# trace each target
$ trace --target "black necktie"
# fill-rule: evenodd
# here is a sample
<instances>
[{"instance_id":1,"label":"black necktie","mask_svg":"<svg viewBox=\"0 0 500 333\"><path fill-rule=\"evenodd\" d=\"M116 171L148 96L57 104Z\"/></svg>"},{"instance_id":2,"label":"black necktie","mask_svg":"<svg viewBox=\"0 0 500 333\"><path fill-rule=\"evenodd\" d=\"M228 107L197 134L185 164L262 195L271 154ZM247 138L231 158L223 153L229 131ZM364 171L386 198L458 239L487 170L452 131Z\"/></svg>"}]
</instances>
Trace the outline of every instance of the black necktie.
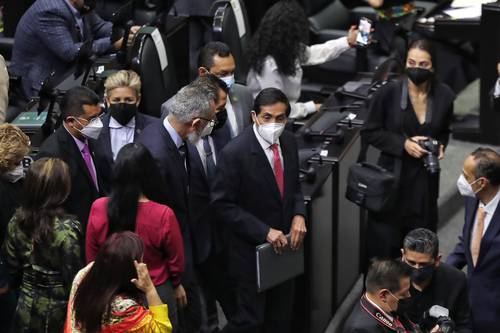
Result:
<instances>
[{"instance_id":1,"label":"black necktie","mask_svg":"<svg viewBox=\"0 0 500 333\"><path fill-rule=\"evenodd\" d=\"M187 147L186 142L182 141L184 142L178 148L179 153L181 157L182 162L186 171L187 171L186 163Z\"/></svg>"},{"instance_id":2,"label":"black necktie","mask_svg":"<svg viewBox=\"0 0 500 333\"><path fill-rule=\"evenodd\" d=\"M206 161L206 173L208 182L211 183L214 178L215 174L215 167L216 169L215 161L211 147L209 142L209 138L208 136L203 138L203 145L205 153Z\"/></svg>"}]
</instances>

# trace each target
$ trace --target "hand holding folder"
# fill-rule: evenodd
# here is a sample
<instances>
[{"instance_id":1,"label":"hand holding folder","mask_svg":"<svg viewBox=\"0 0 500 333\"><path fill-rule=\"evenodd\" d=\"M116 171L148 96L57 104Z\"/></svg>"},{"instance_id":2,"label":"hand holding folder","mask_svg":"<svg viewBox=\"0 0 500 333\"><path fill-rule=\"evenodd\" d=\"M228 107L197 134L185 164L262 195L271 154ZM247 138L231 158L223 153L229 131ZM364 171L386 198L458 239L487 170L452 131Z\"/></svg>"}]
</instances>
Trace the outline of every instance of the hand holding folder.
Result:
<instances>
[{"instance_id":1,"label":"hand holding folder","mask_svg":"<svg viewBox=\"0 0 500 333\"><path fill-rule=\"evenodd\" d=\"M257 289L259 293L278 285L286 281L304 273L304 250L303 243L297 250L293 250L290 248L291 240L291 235L287 235L288 244L283 250L281 254L277 254L270 243L265 243L256 247L257 281Z\"/></svg>"}]
</instances>

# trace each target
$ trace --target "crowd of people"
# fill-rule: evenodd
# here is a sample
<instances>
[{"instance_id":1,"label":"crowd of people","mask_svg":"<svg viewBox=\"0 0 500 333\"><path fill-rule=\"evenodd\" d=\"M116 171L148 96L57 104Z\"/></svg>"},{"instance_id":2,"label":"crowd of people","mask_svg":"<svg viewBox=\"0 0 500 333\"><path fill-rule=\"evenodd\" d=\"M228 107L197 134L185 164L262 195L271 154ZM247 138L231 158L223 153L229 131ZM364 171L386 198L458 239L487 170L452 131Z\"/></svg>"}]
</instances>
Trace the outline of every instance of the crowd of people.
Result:
<instances>
[{"instance_id":1,"label":"crowd of people","mask_svg":"<svg viewBox=\"0 0 500 333\"><path fill-rule=\"evenodd\" d=\"M13 124L0 124L0 328L6 332L146 332L211 333L219 331L219 305L227 320L222 333L291 332L295 289L293 278L263 292L258 292L255 247L268 242L279 255L284 249L299 250L307 234L307 215L299 179L299 159L296 138L285 126L290 118L304 118L321 109L321 103L301 100L302 67L327 62L356 45L357 28L353 26L345 37L308 47L307 17L295 1L278 1L264 16L250 44L247 86L235 82L236 63L228 44L210 41L199 50L197 77L162 104L160 119L140 113L141 77L132 70L120 70L106 76L103 98L83 85L69 89L59 103L61 125L41 144L32 163L26 160L31 148L30 138ZM438 215L439 171L422 161L431 153L425 142L435 142L438 160L445 156L453 114L454 92L437 78L435 49L427 39L406 40L392 26L412 19L413 2L370 0L381 22L380 39L405 72L381 86L368 103L369 115L361 131L362 141L381 150L378 164L398 176L397 201L391 210L382 213L368 212L367 249L364 293L344 325L344 332L446 332L438 318L449 317L455 332L494 332L500 324L499 249L500 154L489 148L478 148L466 158L457 186L466 201L465 224L454 252L443 263L437 233ZM112 24L99 18L90 0L37 0L20 21L10 71L23 78L18 95L26 99L36 94L50 71L61 75L86 47L93 54L112 52L127 42L112 35ZM92 45L84 42L92 35ZM459 270L467 266L467 276ZM130 38L138 31L134 25ZM4 67L0 62L0 80Z\"/></svg>"}]
</instances>

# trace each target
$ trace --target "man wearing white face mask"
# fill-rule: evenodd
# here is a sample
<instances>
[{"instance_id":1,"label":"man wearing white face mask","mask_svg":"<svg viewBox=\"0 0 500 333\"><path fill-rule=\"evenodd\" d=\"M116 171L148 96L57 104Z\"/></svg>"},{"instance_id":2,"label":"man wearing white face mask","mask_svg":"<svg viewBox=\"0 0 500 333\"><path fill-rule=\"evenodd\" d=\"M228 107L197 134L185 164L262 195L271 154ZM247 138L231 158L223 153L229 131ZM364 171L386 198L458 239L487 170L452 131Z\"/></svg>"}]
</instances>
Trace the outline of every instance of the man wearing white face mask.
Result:
<instances>
[{"instance_id":1,"label":"man wearing white face mask","mask_svg":"<svg viewBox=\"0 0 500 333\"><path fill-rule=\"evenodd\" d=\"M94 160L93 148L103 126L100 117L102 112L99 102L99 97L91 90L85 87L75 87L68 91L60 105L63 124L50 136L45 140L40 148L37 158L48 157L60 158L68 164L71 172L71 191L64 205L66 212L77 216L83 227L83 231L85 230L91 206L94 200L101 196L99 169Z\"/></svg>"},{"instance_id":2,"label":"man wearing white face mask","mask_svg":"<svg viewBox=\"0 0 500 333\"><path fill-rule=\"evenodd\" d=\"M222 130L227 130L233 138L241 133L245 128L251 124L251 120L250 113L253 105L253 97L251 92L248 87L235 82L236 63L234 58L228 45L218 41L213 41L206 44L200 52L198 62L198 71L199 77L210 73L216 76L225 82L229 90L227 101L225 107L227 111L227 120L226 124Z\"/></svg>"},{"instance_id":3,"label":"man wearing white face mask","mask_svg":"<svg viewBox=\"0 0 500 333\"><path fill-rule=\"evenodd\" d=\"M178 302L180 318L186 318L180 321L182 332L197 332L201 324L200 298L198 292L198 288L194 273L193 246L193 232L191 224L191 218L192 210L189 204L190 180L191 166L189 156L191 149L187 141L195 145L201 137L210 134L216 121L215 106L214 100L206 90L201 88L196 79L195 81L184 87L175 95L162 105L162 111L168 110L168 115L163 121L154 123L144 128L138 142L143 144L151 153L157 162L162 176L163 185L166 190L165 198L161 203L167 205L173 209L179 223L184 242L185 258L185 270L182 276L181 283L184 289L175 289L175 296Z\"/></svg>"},{"instance_id":4,"label":"man wearing white face mask","mask_svg":"<svg viewBox=\"0 0 500 333\"><path fill-rule=\"evenodd\" d=\"M255 99L253 117L254 125L245 129L239 136L228 143L219 155L216 174L212 189L212 204L219 223L227 232L229 276L232 296L237 301L232 312L228 317L228 324L221 332L275 332L286 333L290 332L293 292L293 279L261 293L257 293L255 246L269 242L278 254L287 246L297 250L301 245L306 233L304 199L300 189L297 145L293 134L283 130L290 111L289 101L283 92L275 88L267 88L260 92ZM291 233L291 245L285 235Z\"/></svg>"},{"instance_id":5,"label":"man wearing white face mask","mask_svg":"<svg viewBox=\"0 0 500 333\"><path fill-rule=\"evenodd\" d=\"M500 274L500 186L500 155L492 149L486 148L478 148L468 156L463 165L463 171L457 183L460 193L466 198L465 205L465 221L463 232L454 250L447 259L448 263L460 269L467 265L469 293L471 304L473 327L473 332L496 332L500 326L500 285L498 281Z\"/></svg>"}]
</instances>

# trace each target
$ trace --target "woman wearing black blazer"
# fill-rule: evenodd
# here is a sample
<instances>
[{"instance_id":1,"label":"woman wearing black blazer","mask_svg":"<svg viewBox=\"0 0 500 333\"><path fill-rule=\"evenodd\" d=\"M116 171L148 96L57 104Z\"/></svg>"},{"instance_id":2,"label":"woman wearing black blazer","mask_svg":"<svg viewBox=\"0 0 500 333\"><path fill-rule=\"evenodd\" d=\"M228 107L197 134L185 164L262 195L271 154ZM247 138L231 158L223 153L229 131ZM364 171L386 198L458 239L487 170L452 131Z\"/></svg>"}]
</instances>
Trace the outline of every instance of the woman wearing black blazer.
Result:
<instances>
[{"instance_id":1,"label":"woman wearing black blazer","mask_svg":"<svg viewBox=\"0 0 500 333\"><path fill-rule=\"evenodd\" d=\"M439 184L439 172L430 173L424 165L424 157L429 153L417 143L430 137L439 141L438 158L442 160L448 140L453 113L453 102L455 97L450 88L434 79L433 54L431 45L425 40L415 40L409 47L406 62L406 75L399 80L389 83L379 90L370 103L369 116L361 132L363 140L381 151L379 165L391 171L398 171L396 166L400 165L400 178L398 190L397 202L389 212L379 213L369 212L367 248L369 258L377 256L398 257L404 235L411 229L422 227L436 231L438 218L437 203Z\"/></svg>"}]
</instances>

